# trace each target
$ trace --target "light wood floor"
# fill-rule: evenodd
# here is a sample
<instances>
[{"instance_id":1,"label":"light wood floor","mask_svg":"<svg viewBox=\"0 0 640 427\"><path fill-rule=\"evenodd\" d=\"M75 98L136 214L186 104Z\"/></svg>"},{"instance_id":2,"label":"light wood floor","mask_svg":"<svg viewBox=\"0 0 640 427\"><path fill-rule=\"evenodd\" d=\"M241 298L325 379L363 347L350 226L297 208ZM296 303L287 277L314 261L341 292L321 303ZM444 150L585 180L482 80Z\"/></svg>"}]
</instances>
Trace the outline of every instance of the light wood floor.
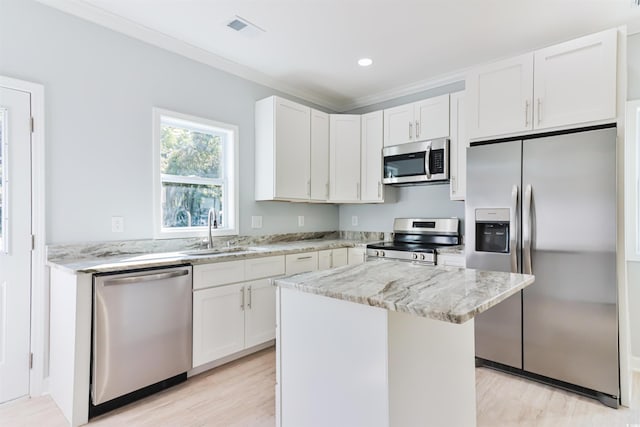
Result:
<instances>
[{"instance_id":1,"label":"light wood floor","mask_svg":"<svg viewBox=\"0 0 640 427\"><path fill-rule=\"evenodd\" d=\"M211 426L274 426L275 350L271 348L192 378L180 385L92 420L88 426L178 426L182 427ZM634 376L634 409L623 408L616 410L605 407L596 401L534 382L484 368L476 369L478 427L536 426L563 427L573 426L616 427L640 427L640 375ZM0 426L24 426L51 427L66 426L64 418L49 396L45 396L0 405Z\"/></svg>"}]
</instances>

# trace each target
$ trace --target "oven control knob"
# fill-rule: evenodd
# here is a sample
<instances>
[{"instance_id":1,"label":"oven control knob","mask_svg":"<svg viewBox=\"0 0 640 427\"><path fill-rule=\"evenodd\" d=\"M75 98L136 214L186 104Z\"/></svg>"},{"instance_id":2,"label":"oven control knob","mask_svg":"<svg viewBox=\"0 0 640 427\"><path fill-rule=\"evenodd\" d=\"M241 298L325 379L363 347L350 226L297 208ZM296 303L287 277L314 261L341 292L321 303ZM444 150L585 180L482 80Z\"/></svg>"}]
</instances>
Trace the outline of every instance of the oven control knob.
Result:
<instances>
[{"instance_id":1,"label":"oven control knob","mask_svg":"<svg viewBox=\"0 0 640 427\"><path fill-rule=\"evenodd\" d=\"M413 253L412 255L412 259L416 260L418 259L418 255L417 253Z\"/></svg>"},{"instance_id":2,"label":"oven control knob","mask_svg":"<svg viewBox=\"0 0 640 427\"><path fill-rule=\"evenodd\" d=\"M380 256L383 257L385 256L385 252L384 251L380 251Z\"/></svg>"},{"instance_id":3,"label":"oven control knob","mask_svg":"<svg viewBox=\"0 0 640 427\"><path fill-rule=\"evenodd\" d=\"M420 257L421 260L425 260L426 258L424 254L421 254Z\"/></svg>"}]
</instances>

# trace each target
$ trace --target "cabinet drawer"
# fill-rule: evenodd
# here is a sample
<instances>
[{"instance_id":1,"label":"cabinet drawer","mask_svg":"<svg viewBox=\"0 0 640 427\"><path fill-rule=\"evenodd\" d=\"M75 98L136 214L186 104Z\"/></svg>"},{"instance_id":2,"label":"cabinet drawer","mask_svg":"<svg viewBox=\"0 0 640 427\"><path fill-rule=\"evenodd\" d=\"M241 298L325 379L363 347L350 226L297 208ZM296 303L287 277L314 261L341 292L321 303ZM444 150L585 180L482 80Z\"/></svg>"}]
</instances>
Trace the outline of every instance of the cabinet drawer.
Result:
<instances>
[{"instance_id":1,"label":"cabinet drawer","mask_svg":"<svg viewBox=\"0 0 640 427\"><path fill-rule=\"evenodd\" d=\"M323 251L318 251L318 270L324 270L332 268L332 250L321 250Z\"/></svg>"},{"instance_id":2,"label":"cabinet drawer","mask_svg":"<svg viewBox=\"0 0 640 427\"><path fill-rule=\"evenodd\" d=\"M354 265L363 263L365 260L366 253L366 249L361 247L357 247L353 248L348 248L348 264L350 265Z\"/></svg>"},{"instance_id":3,"label":"cabinet drawer","mask_svg":"<svg viewBox=\"0 0 640 427\"><path fill-rule=\"evenodd\" d=\"M460 267L465 267L466 263L465 254L444 254L437 256L437 265L447 266Z\"/></svg>"},{"instance_id":4,"label":"cabinet drawer","mask_svg":"<svg viewBox=\"0 0 640 427\"><path fill-rule=\"evenodd\" d=\"M240 282L245 280L245 260L233 261L201 265L195 265L193 268L193 289L199 289L233 283Z\"/></svg>"},{"instance_id":5,"label":"cabinet drawer","mask_svg":"<svg viewBox=\"0 0 640 427\"><path fill-rule=\"evenodd\" d=\"M285 268L286 274L294 274L306 272L315 271L318 269L318 252L306 252L308 253L303 253L288 255L286 255L285 261L286 265Z\"/></svg>"},{"instance_id":6,"label":"cabinet drawer","mask_svg":"<svg viewBox=\"0 0 640 427\"><path fill-rule=\"evenodd\" d=\"M247 259L245 262L245 280L253 280L261 278L272 277L282 275L285 273L285 257L281 255L279 256L275 256L252 259Z\"/></svg>"}]
</instances>

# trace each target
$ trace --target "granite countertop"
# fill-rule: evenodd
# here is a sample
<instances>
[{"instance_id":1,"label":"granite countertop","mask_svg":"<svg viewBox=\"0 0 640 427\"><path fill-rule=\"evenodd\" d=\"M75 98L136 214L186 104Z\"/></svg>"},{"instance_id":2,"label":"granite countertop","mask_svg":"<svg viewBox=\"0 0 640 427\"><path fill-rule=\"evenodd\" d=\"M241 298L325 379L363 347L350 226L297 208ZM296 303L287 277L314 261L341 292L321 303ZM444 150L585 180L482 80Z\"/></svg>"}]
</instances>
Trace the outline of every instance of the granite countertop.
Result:
<instances>
[{"instance_id":1,"label":"granite countertop","mask_svg":"<svg viewBox=\"0 0 640 427\"><path fill-rule=\"evenodd\" d=\"M61 269L74 273L105 273L144 268L158 267L183 264L200 264L220 262L297 253L358 246L364 247L366 242L341 239L324 239L320 240L306 240L248 246L225 248L218 248L219 253L209 254L194 254L193 250L114 256L102 256L74 259L49 260L48 265L53 268Z\"/></svg>"},{"instance_id":2,"label":"granite countertop","mask_svg":"<svg viewBox=\"0 0 640 427\"><path fill-rule=\"evenodd\" d=\"M363 264L301 274L273 280L277 286L353 302L453 323L463 323L497 304L534 282L534 276L502 272L494 272L452 267L430 266L413 263L389 260L374 260Z\"/></svg>"}]
</instances>

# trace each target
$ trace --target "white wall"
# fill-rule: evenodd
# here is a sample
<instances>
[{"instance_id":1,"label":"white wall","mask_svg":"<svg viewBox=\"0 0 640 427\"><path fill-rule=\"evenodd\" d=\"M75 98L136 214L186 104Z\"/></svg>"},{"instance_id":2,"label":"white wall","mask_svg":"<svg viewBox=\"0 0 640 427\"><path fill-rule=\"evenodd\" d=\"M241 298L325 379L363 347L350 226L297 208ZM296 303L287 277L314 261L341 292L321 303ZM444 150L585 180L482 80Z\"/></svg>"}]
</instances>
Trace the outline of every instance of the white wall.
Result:
<instances>
[{"instance_id":1,"label":"white wall","mask_svg":"<svg viewBox=\"0 0 640 427\"><path fill-rule=\"evenodd\" d=\"M336 230L338 226L338 208L334 206L254 201L254 101L276 93L272 89L256 84L79 19L29 0L0 0L0 74L44 84L46 92L47 243L152 238L152 172L151 109L155 106L238 125L240 130L240 234L266 234L286 232ZM111 215L124 216L125 233L111 233ZM250 215L263 215L263 228L255 231L250 228ZM305 227L297 228L297 215L305 215Z\"/></svg>"}]
</instances>

